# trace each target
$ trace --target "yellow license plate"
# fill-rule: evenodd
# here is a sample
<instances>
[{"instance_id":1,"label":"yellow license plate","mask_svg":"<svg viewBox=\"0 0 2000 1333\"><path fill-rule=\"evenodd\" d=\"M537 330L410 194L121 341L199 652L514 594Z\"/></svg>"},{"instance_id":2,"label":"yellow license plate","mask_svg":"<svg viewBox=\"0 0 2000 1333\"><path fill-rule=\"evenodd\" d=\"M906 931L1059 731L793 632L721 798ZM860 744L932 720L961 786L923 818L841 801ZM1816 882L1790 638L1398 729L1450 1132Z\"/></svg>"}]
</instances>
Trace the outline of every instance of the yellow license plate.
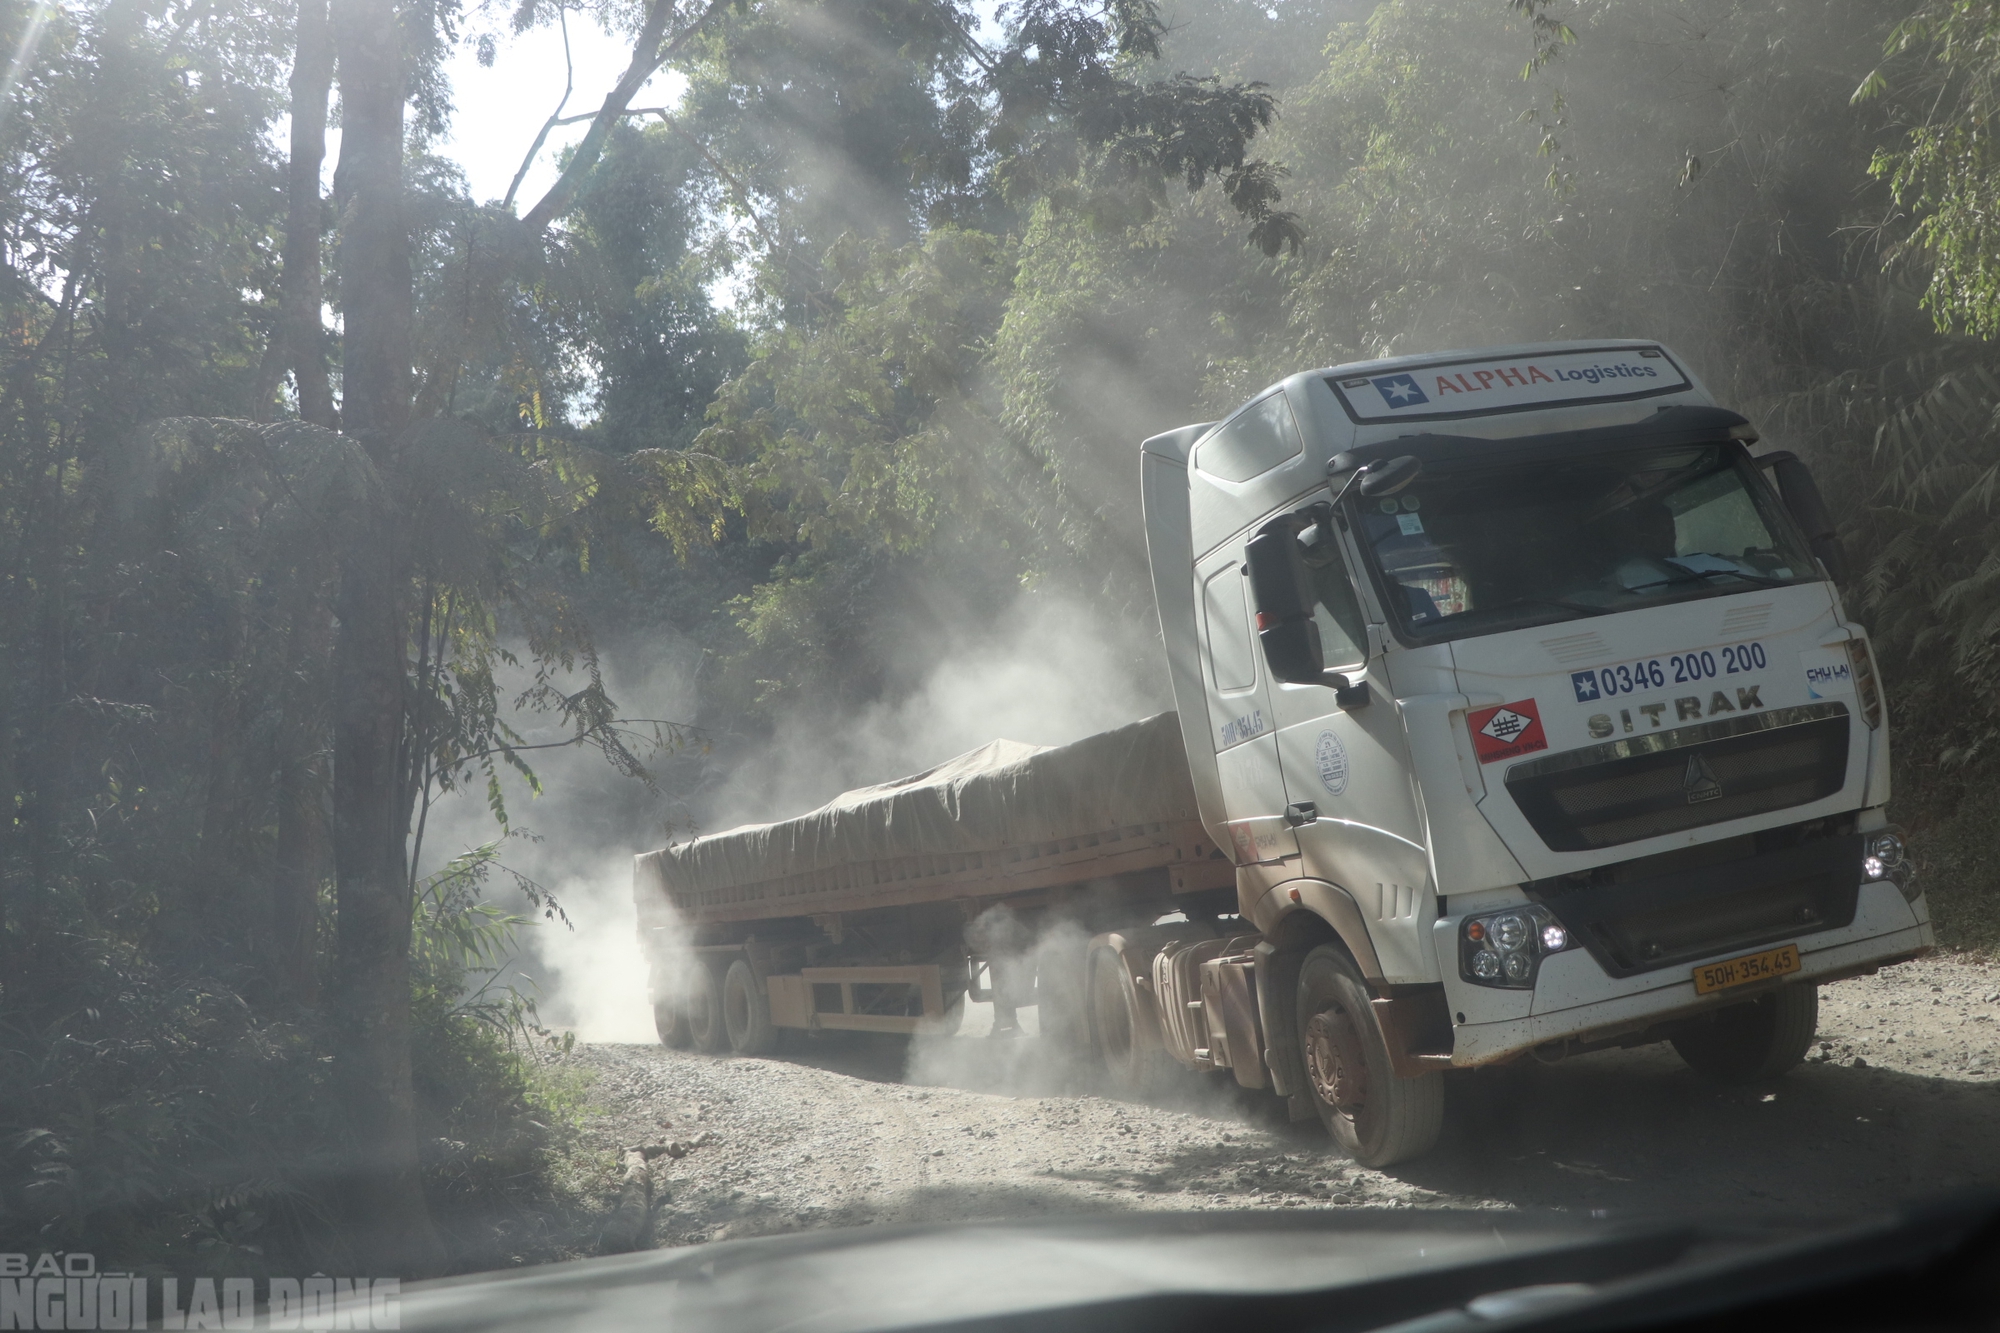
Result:
<instances>
[{"instance_id":1,"label":"yellow license plate","mask_svg":"<svg viewBox=\"0 0 2000 1333\"><path fill-rule=\"evenodd\" d=\"M1796 944L1788 944L1777 948L1695 968L1693 972L1694 988L1699 995L1785 975L1799 970L1802 965Z\"/></svg>"}]
</instances>

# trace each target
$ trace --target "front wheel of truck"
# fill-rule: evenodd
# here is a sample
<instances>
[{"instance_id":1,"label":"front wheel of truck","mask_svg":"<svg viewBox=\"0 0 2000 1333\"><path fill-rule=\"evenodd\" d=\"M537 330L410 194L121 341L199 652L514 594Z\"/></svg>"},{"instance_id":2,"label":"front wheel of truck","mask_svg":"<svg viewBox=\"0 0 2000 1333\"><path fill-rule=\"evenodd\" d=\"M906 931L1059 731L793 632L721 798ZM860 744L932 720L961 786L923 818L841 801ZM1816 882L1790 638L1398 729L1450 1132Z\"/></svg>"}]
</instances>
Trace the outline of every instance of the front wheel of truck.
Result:
<instances>
[{"instance_id":1,"label":"front wheel of truck","mask_svg":"<svg viewBox=\"0 0 2000 1333\"><path fill-rule=\"evenodd\" d=\"M1778 1077L1802 1062L1817 1032L1818 986L1808 983L1786 985L1767 994L1688 1021L1671 1040L1676 1051L1692 1070L1712 1080L1728 1084L1750 1083Z\"/></svg>"},{"instance_id":2,"label":"front wheel of truck","mask_svg":"<svg viewBox=\"0 0 2000 1333\"><path fill-rule=\"evenodd\" d=\"M1376 1169L1419 1156L1433 1147L1442 1129L1444 1100L1442 1076L1434 1071L1412 1079L1396 1078L1385 1039L1374 1013L1369 989L1349 955L1338 945L1328 944L1314 948L1299 965L1296 1014L1310 1097L1332 1137L1357 1162Z\"/></svg>"}]
</instances>

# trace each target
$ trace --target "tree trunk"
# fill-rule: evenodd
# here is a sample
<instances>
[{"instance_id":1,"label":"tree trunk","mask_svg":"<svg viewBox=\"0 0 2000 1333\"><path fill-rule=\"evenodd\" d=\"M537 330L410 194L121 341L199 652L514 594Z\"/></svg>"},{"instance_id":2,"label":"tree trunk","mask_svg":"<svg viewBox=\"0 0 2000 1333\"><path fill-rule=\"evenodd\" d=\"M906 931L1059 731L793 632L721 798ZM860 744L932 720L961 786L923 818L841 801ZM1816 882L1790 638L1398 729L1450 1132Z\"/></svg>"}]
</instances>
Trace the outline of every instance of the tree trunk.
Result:
<instances>
[{"instance_id":1,"label":"tree trunk","mask_svg":"<svg viewBox=\"0 0 2000 1333\"><path fill-rule=\"evenodd\" d=\"M273 996L283 1005L309 1008L318 1002L317 920L319 888L332 875L323 710L315 698L326 686L332 642L332 614L316 578L307 577L305 605L292 625L287 689L278 744L279 804L275 866L269 903L267 972ZM324 217L321 183L335 51L328 0L299 0L291 81L291 115L287 221L282 256L279 323L272 345L274 370L257 401L269 402L285 369L293 373L300 419L335 429L321 309L324 302L321 241Z\"/></svg>"},{"instance_id":2,"label":"tree trunk","mask_svg":"<svg viewBox=\"0 0 2000 1333\"><path fill-rule=\"evenodd\" d=\"M321 176L326 146L326 125L335 51L327 0L299 0L294 68L290 77L291 111L288 211L281 278L279 343L294 376L300 418L317 425L335 427L324 342L321 237L323 218Z\"/></svg>"},{"instance_id":3,"label":"tree trunk","mask_svg":"<svg viewBox=\"0 0 2000 1333\"><path fill-rule=\"evenodd\" d=\"M334 850L337 886L337 1005L347 1030L341 1079L357 1155L348 1167L348 1220L357 1255L370 1275L432 1273L441 1268L442 1252L421 1190L410 1064L410 899L404 861L410 806L400 777L406 682L407 561L394 516L409 407L413 289L403 211L404 91L398 10L393 0L335 0L332 11L343 107L343 141L335 185L341 218L343 425L371 456L383 482L344 524L334 659Z\"/></svg>"},{"instance_id":4,"label":"tree trunk","mask_svg":"<svg viewBox=\"0 0 2000 1333\"><path fill-rule=\"evenodd\" d=\"M269 918L271 942L268 969L273 992L283 1004L307 1009L319 1003L318 903L321 887L332 875L332 850L326 811L328 791L324 735L325 711L316 704L328 681L327 664L331 653L332 619L320 588L314 587L294 623L289 657L291 685L285 699L279 743L279 781L276 861Z\"/></svg>"}]
</instances>

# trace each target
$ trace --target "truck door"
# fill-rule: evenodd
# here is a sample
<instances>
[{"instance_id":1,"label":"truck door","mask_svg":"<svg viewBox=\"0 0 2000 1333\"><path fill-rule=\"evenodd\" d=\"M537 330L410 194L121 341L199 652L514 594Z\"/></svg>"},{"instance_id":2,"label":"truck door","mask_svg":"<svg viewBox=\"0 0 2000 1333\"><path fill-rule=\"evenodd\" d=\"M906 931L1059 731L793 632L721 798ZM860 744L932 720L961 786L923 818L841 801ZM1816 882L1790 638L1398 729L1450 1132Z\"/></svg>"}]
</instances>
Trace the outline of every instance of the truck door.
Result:
<instances>
[{"instance_id":1,"label":"truck door","mask_svg":"<svg viewBox=\"0 0 2000 1333\"><path fill-rule=\"evenodd\" d=\"M1304 855L1304 873L1340 884L1356 899L1382 952L1390 937L1416 938L1414 927L1431 902L1419 818L1411 790L1406 745L1382 655L1370 656L1366 617L1340 541L1322 545L1308 529L1306 566L1314 585L1316 620L1327 668L1368 683L1369 703L1343 710L1328 686L1273 683L1273 721L1281 767L1291 803L1314 805L1319 819L1300 827L1297 836Z\"/></svg>"},{"instance_id":2,"label":"truck door","mask_svg":"<svg viewBox=\"0 0 2000 1333\"><path fill-rule=\"evenodd\" d=\"M1242 541L1230 542L1196 567L1196 589L1211 740L1216 750L1222 797L1238 864L1272 861L1297 853L1297 841L1283 815L1287 801L1278 756L1268 677L1252 632L1248 581Z\"/></svg>"}]
</instances>

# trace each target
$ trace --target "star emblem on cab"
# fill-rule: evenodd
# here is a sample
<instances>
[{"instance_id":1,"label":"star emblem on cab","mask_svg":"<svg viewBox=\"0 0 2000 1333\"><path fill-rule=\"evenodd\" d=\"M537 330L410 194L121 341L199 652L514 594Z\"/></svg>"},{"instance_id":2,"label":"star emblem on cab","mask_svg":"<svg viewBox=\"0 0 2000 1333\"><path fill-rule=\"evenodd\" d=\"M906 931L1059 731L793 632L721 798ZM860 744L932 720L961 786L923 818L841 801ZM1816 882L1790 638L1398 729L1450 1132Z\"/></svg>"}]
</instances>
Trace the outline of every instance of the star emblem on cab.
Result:
<instances>
[{"instance_id":1,"label":"star emblem on cab","mask_svg":"<svg viewBox=\"0 0 2000 1333\"><path fill-rule=\"evenodd\" d=\"M1430 401L1411 374L1403 373L1373 378L1371 382L1388 405L1393 408L1422 404Z\"/></svg>"}]
</instances>

